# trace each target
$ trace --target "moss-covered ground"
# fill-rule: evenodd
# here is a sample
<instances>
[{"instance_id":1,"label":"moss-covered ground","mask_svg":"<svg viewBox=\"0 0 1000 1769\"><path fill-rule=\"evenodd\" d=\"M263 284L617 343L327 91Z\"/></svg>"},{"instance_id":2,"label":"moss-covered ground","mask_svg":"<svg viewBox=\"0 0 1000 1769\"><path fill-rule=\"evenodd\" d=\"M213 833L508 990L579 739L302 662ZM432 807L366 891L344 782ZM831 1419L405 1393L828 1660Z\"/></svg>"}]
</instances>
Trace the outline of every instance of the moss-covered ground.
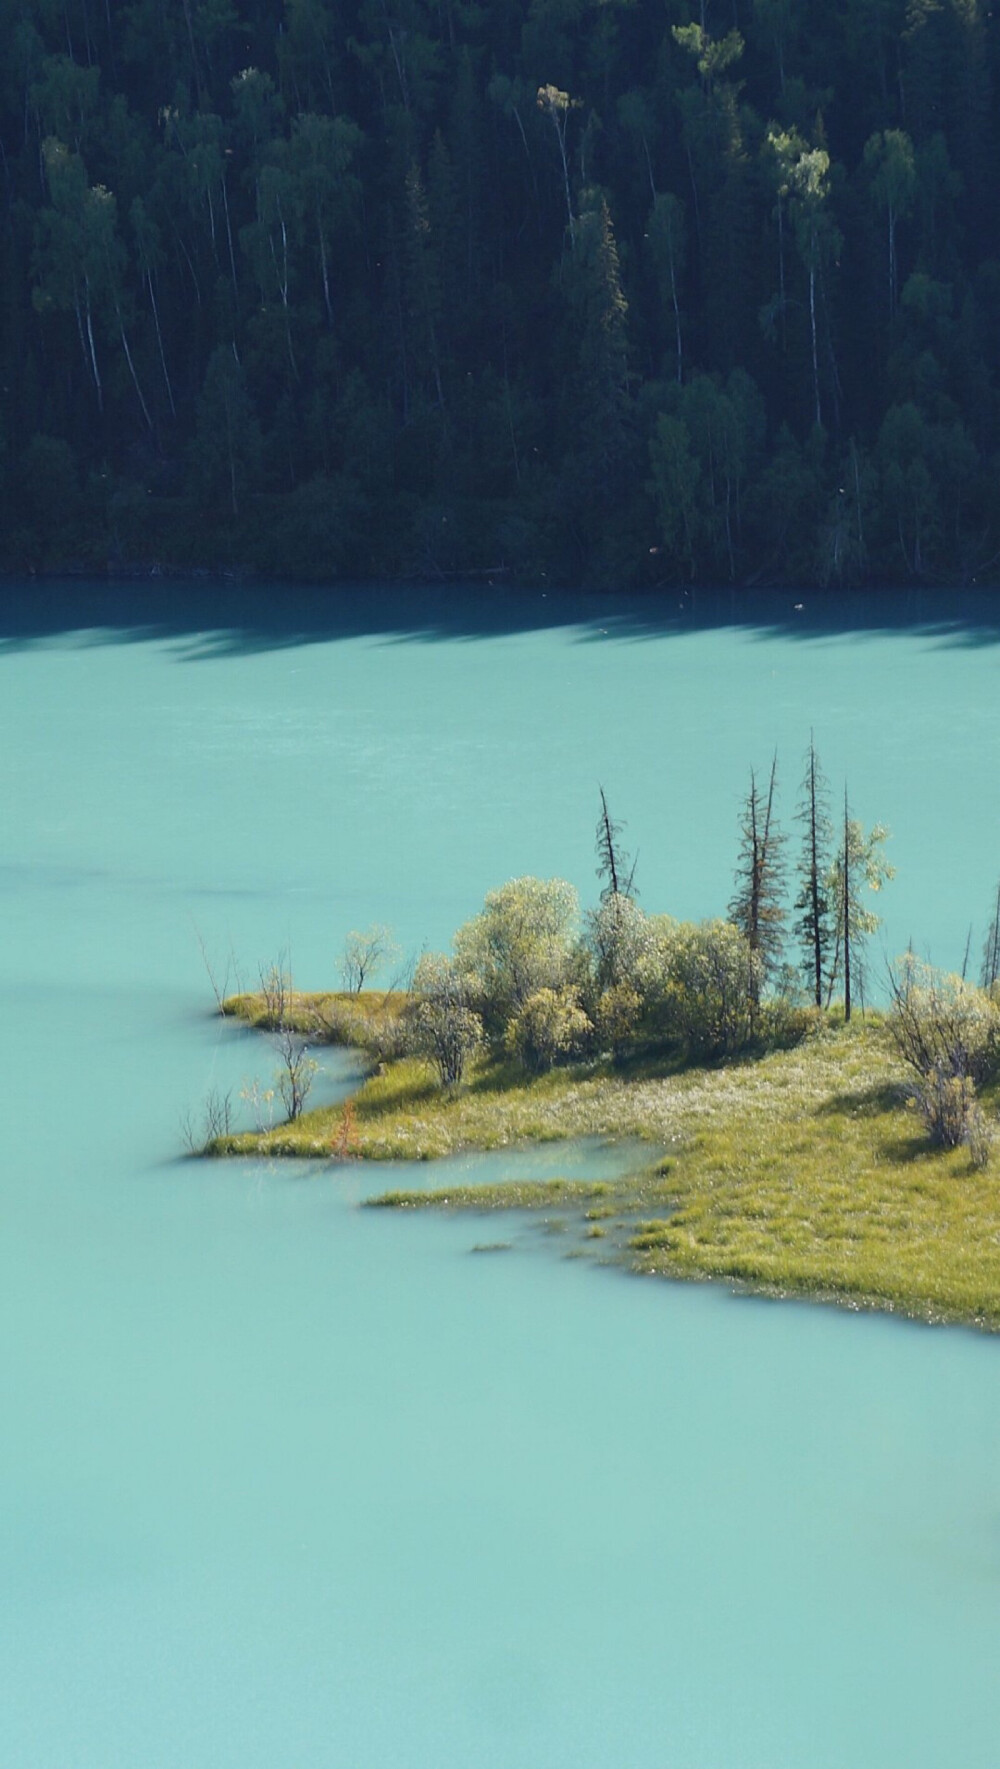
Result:
<instances>
[{"instance_id":1,"label":"moss-covered ground","mask_svg":"<svg viewBox=\"0 0 1000 1769\"><path fill-rule=\"evenodd\" d=\"M935 1320L958 1320L1000 1329L1000 1159L977 1171L965 1150L934 1150L906 1096L905 1080L882 1022L870 1015L866 1023L830 1024L795 1048L712 1068L680 1070L652 1057L624 1071L604 1062L559 1069L534 1080L515 1067L482 1059L455 1093L441 1091L429 1066L413 1058L390 1062L369 1077L351 1101L348 1147L360 1159L427 1159L466 1150L588 1136L641 1139L650 1145L650 1163L631 1178L602 1181L560 1180L387 1193L371 1202L383 1207L560 1211L577 1215L599 1257L620 1256L637 1272L683 1278L715 1278L774 1294L813 1296ZM305 1113L295 1125L222 1139L211 1152L329 1157L345 1147L343 1106ZM304 1030L319 1006L344 998L300 997L297 1011ZM350 1014L372 1013L357 1001L336 1015L339 1037L350 1031ZM232 1006L251 1022L257 1009L253 997ZM997 1099L986 1097L986 1110L995 1116Z\"/></svg>"}]
</instances>

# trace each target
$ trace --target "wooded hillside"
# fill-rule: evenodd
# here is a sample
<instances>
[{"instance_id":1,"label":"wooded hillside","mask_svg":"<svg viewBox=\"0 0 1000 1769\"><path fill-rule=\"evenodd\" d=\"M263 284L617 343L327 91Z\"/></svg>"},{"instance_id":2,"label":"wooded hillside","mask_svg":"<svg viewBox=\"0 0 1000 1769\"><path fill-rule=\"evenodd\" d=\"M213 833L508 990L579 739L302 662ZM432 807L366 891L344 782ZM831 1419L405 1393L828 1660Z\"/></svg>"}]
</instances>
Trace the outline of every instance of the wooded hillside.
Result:
<instances>
[{"instance_id":1,"label":"wooded hillside","mask_svg":"<svg viewBox=\"0 0 1000 1769\"><path fill-rule=\"evenodd\" d=\"M1000 276L996 16L972 0L498 0L0 0L0 562L8 566L250 565L272 574L433 576L499 568L515 579L615 585L773 581L835 585L991 576L1000 545Z\"/></svg>"}]
</instances>

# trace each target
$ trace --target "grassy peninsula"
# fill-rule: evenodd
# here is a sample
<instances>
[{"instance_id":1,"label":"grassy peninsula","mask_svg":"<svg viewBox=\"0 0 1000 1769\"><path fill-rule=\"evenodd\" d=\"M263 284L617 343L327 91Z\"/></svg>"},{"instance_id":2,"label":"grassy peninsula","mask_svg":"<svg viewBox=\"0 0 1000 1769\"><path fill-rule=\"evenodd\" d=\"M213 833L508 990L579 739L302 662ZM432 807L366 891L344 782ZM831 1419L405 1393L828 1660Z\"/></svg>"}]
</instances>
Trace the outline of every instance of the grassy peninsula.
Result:
<instances>
[{"instance_id":1,"label":"grassy peninsula","mask_svg":"<svg viewBox=\"0 0 1000 1769\"><path fill-rule=\"evenodd\" d=\"M280 964L261 971L259 991L220 1003L230 1013L269 1034L280 1065L271 1092L254 1091L258 1126L251 1134L207 1120L206 1153L422 1161L476 1149L480 1151L590 1137L637 1144L633 1173L600 1180L542 1177L498 1184L387 1191L368 1203L388 1209L540 1210L576 1228L573 1247L622 1261L639 1274L721 1280L764 1291L1000 1328L1000 1192L990 1171L1000 1093L1000 892L987 937L980 984L943 973L908 954L886 970L887 1011L852 1016L852 991L861 991L867 940L879 923L869 900L893 876L881 850L889 832L881 824L867 832L851 818L845 790L842 827L834 834L826 790L811 741L797 820L804 832L790 913L783 841L774 813L776 760L764 790L751 771L729 919L685 923L647 912L635 901L634 866L602 790L596 836L597 874L604 886L597 906L582 915L574 887L561 879L518 878L487 894L482 911L454 934L451 953L427 953L416 964L406 990L375 993L369 983L391 947L387 929L350 934L341 965L344 993L297 994ZM319 1041L355 1045L368 1059L368 1074L347 1104L306 1109L314 1062L307 1049ZM288 1118L275 1128L259 1105L280 1098ZM787 963L787 933L794 933L800 965Z\"/></svg>"},{"instance_id":2,"label":"grassy peninsula","mask_svg":"<svg viewBox=\"0 0 1000 1769\"><path fill-rule=\"evenodd\" d=\"M517 1062L484 1051L471 1060L460 1087L442 1089L431 1062L408 1055L381 1063L350 1102L346 1153L364 1160L429 1159L458 1152L595 1135L648 1142L650 1161L629 1178L595 1182L571 1179L384 1193L370 1204L403 1209L534 1210L579 1222L594 1256L619 1259L637 1273L689 1279L721 1279L757 1292L831 1300L855 1307L884 1309L931 1321L960 1321L995 1330L1000 1326L1000 1191L993 1170L975 1165L967 1147L936 1148L909 1098L905 1072L883 1016L870 1013L861 1024L831 1014L793 1047L691 1068L657 1053L618 1062L599 1057L529 1076ZM213 1153L330 1158L345 1147L345 1108L324 1106L274 1130L217 1138ZM403 997L364 995L295 995L287 1014L304 1035L332 1025L341 1042L364 1036L374 1017L390 1022L400 1014ZM259 994L227 1001L225 1010L255 1025L267 1024L266 1004ZM985 1109L996 1110L995 1089L980 1092Z\"/></svg>"}]
</instances>

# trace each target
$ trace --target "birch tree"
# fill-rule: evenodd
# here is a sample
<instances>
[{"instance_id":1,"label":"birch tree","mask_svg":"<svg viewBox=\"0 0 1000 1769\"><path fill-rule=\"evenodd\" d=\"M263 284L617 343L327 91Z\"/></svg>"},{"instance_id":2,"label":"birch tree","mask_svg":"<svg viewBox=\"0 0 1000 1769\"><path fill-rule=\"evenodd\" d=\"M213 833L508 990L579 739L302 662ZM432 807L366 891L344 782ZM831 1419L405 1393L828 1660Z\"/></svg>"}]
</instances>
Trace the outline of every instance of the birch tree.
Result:
<instances>
[{"instance_id":1,"label":"birch tree","mask_svg":"<svg viewBox=\"0 0 1000 1769\"><path fill-rule=\"evenodd\" d=\"M879 893L895 874L895 868L884 858L883 847L891 832L878 822L867 832L859 821L851 817L846 785L838 850L827 878L827 887L834 905L835 917L835 945L833 962L828 977L827 1006L837 979L843 983L845 1022L851 1020L855 988L863 1001L866 972L866 942L881 924L881 918L870 906L868 897Z\"/></svg>"}]
</instances>

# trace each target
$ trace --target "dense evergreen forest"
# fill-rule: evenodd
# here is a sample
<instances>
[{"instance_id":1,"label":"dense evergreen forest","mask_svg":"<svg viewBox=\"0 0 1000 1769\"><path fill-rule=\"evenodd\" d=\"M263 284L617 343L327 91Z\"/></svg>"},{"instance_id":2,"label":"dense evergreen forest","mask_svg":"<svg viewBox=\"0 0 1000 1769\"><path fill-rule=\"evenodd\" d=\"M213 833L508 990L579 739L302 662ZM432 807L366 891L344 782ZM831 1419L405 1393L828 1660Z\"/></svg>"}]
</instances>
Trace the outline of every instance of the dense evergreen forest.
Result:
<instances>
[{"instance_id":1,"label":"dense evergreen forest","mask_svg":"<svg viewBox=\"0 0 1000 1769\"><path fill-rule=\"evenodd\" d=\"M1000 42L995 14L974 0L336 0L0 0L0 512L0 563L16 569L231 566L315 576L506 574L510 580L604 584L929 582L994 573L1000 545Z\"/></svg>"}]
</instances>

